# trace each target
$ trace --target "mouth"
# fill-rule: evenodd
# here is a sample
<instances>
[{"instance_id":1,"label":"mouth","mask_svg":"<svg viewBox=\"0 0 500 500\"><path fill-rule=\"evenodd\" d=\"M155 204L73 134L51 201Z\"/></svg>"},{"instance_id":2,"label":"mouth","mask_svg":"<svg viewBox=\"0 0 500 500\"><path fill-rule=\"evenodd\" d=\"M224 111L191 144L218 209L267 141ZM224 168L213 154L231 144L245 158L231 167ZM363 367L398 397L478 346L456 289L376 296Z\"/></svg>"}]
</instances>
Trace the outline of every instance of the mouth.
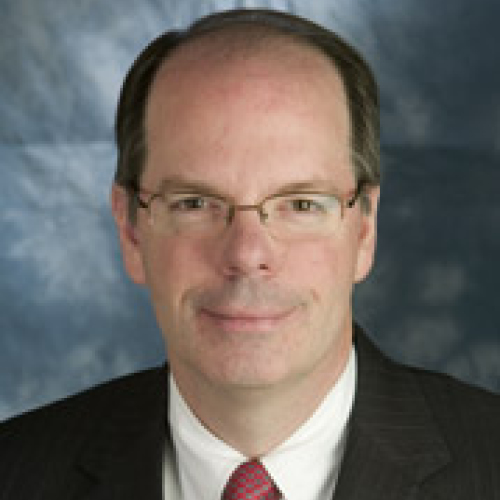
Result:
<instances>
[{"instance_id":1,"label":"mouth","mask_svg":"<svg viewBox=\"0 0 500 500\"><path fill-rule=\"evenodd\" d=\"M223 332L242 333L269 333L281 327L283 323L287 321L293 313L293 309L282 311L263 312L255 311L237 311L231 312L202 309L200 315L202 320L218 330Z\"/></svg>"}]
</instances>

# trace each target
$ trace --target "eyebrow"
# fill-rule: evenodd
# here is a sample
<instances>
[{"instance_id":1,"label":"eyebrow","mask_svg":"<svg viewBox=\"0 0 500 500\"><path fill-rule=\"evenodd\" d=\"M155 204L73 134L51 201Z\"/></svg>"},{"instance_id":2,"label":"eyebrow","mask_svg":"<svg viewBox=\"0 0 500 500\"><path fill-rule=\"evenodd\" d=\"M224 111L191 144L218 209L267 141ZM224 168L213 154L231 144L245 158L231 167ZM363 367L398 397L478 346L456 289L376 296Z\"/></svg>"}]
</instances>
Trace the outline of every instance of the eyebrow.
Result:
<instances>
[{"instance_id":1,"label":"eyebrow","mask_svg":"<svg viewBox=\"0 0 500 500\"><path fill-rule=\"evenodd\" d=\"M220 197L233 198L233 196L218 189L208 184L201 181L193 181L185 179L180 176L172 176L162 180L160 184L160 191L189 192L197 192L204 193ZM339 190L330 183L323 180L310 180L308 181L299 181L288 183L280 187L275 191L269 194L270 196L275 195L300 192L336 192Z\"/></svg>"},{"instance_id":2,"label":"eyebrow","mask_svg":"<svg viewBox=\"0 0 500 500\"><path fill-rule=\"evenodd\" d=\"M337 192L338 190L332 183L321 180L313 180L307 181L293 182L285 185L279 188L276 194L282 194L299 192Z\"/></svg>"},{"instance_id":3,"label":"eyebrow","mask_svg":"<svg viewBox=\"0 0 500 500\"><path fill-rule=\"evenodd\" d=\"M221 196L223 194L215 188L201 181L192 181L184 179L181 177L175 176L173 177L165 178L160 182L159 190L163 192L165 191L186 192L199 192Z\"/></svg>"}]
</instances>

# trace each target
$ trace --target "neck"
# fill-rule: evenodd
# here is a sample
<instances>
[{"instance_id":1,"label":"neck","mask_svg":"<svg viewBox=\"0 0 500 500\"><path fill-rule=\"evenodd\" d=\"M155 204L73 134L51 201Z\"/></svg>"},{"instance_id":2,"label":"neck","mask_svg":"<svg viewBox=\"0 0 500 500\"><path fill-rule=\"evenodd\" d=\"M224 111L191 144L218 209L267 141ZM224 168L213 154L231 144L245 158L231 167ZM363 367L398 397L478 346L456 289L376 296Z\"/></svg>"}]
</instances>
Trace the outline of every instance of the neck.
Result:
<instances>
[{"instance_id":1,"label":"neck","mask_svg":"<svg viewBox=\"0 0 500 500\"><path fill-rule=\"evenodd\" d=\"M240 386L222 385L203 378L186 377L186 373L173 364L172 371L180 392L193 413L209 431L248 458L258 458L267 454L287 439L305 422L309 419L338 380L348 362L351 346L350 342L337 352L335 360L325 359L317 369L309 375L275 384L258 386Z\"/></svg>"}]
</instances>

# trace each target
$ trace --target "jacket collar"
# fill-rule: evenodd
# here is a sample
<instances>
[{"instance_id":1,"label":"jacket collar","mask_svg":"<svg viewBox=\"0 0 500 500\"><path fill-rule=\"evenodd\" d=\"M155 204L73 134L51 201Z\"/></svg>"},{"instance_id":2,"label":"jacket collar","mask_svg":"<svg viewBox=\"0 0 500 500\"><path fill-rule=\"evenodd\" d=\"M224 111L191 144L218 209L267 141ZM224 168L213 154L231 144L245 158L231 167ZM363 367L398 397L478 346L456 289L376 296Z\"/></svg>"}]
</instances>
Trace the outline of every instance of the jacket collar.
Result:
<instances>
[{"instance_id":1,"label":"jacket collar","mask_svg":"<svg viewBox=\"0 0 500 500\"><path fill-rule=\"evenodd\" d=\"M357 325L355 331L355 343L358 355L358 377L356 394L345 454L334 498L338 500L356 499L361 500L401 500L413 498L412 494L423 480L446 465L450 460L450 454L413 372L394 363L380 353Z\"/></svg>"},{"instance_id":2,"label":"jacket collar","mask_svg":"<svg viewBox=\"0 0 500 500\"><path fill-rule=\"evenodd\" d=\"M414 374L392 362L378 351L359 327L355 327L355 341L358 358L358 376L355 402L351 418L346 449L334 498L338 500L409 500L423 480L446 465L450 460L450 455ZM135 500L139 498L162 500L163 458L165 447L172 446L170 432L166 429L168 396L167 367L132 376L123 383L112 383L113 391L101 391L100 415L93 435L89 437L89 444L80 457L79 468L86 478L85 494L80 500Z\"/></svg>"}]
</instances>

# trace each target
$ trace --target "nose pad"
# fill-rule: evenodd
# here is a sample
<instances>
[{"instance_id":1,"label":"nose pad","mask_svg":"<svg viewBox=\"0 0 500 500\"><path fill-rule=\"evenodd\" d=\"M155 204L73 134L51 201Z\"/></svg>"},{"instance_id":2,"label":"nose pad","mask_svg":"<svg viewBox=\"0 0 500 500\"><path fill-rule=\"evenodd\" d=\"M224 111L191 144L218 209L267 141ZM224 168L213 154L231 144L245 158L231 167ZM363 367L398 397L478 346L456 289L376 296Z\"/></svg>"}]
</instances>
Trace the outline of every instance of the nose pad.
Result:
<instances>
[{"instance_id":1,"label":"nose pad","mask_svg":"<svg viewBox=\"0 0 500 500\"><path fill-rule=\"evenodd\" d=\"M261 211L260 207L250 206L242 206L234 211L223 236L221 253L222 265L225 274L239 274L246 275L256 273L272 273L276 266L278 255L278 250L265 225L266 214ZM251 211L257 211L257 214L252 214ZM235 212L248 212L237 214Z\"/></svg>"},{"instance_id":2,"label":"nose pad","mask_svg":"<svg viewBox=\"0 0 500 500\"><path fill-rule=\"evenodd\" d=\"M237 212L242 211L256 211L260 220L262 224L265 224L268 218L268 214L264 210L263 205L232 205L229 210L227 218L227 225L231 225Z\"/></svg>"}]
</instances>

